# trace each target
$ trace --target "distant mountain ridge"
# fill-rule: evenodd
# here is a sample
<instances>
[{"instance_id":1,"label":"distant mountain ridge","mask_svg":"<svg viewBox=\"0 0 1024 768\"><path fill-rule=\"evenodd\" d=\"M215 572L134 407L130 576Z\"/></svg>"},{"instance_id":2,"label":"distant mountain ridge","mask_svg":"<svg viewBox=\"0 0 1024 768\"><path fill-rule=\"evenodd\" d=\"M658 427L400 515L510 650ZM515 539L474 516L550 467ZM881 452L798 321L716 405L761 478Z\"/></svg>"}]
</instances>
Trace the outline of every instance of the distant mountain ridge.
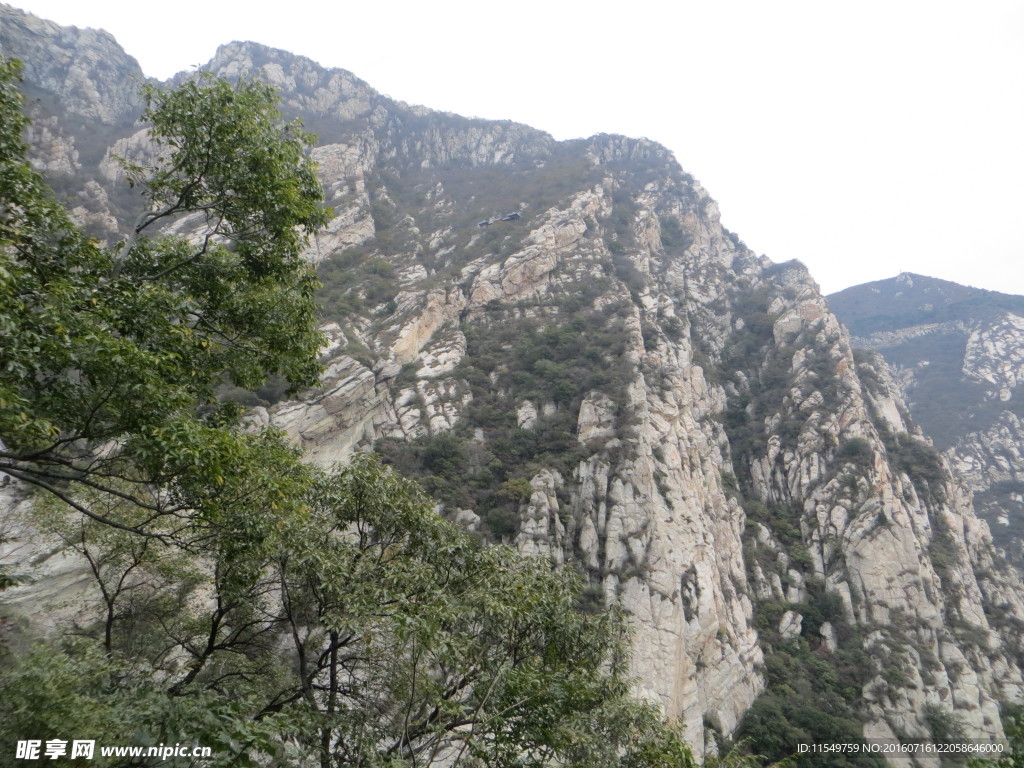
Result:
<instances>
[{"instance_id":1,"label":"distant mountain ridge","mask_svg":"<svg viewBox=\"0 0 1024 768\"><path fill-rule=\"evenodd\" d=\"M859 285L828 295L829 304L855 336L867 336L878 331L901 329L928 324L987 319L1005 310L1024 315L1024 296L1009 294L966 286L940 279L911 273L902 273L896 277Z\"/></svg>"}]
</instances>

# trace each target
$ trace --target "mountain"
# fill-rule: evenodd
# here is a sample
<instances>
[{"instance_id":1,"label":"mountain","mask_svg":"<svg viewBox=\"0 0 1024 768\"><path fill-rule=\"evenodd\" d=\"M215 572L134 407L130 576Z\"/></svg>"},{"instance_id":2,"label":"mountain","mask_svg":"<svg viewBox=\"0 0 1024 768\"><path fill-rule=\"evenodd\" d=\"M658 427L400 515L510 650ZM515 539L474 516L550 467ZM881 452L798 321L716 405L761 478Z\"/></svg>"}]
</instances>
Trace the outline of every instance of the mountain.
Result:
<instances>
[{"instance_id":1,"label":"mountain","mask_svg":"<svg viewBox=\"0 0 1024 768\"><path fill-rule=\"evenodd\" d=\"M877 354L854 355L850 338L803 265L771 263L722 226L718 205L664 146L610 134L563 142L516 123L468 119L390 100L350 73L250 42L221 47L207 68L222 76L258 75L280 89L283 110L320 135L314 152L333 218L307 255L319 266L327 348L322 386L290 401L272 384L253 392L225 387L223 395L251 406L250 423L280 427L317 463L343 460L355 450L375 450L438 498L440 511L487 541L502 541L584 574L590 584L582 611L619 603L634 623L636 689L682 723L699 752L735 732L749 736L758 751L793 750L798 740L941 739L952 723L973 739L1002 739L1001 703L1024 701L1024 590L1017 572L1005 563L944 459L914 424L890 367ZM142 74L108 35L58 27L0 5L0 47L27 60L35 160L89 231L113 243L123 231L133 199L112 156L140 157L151 151L144 128L129 125L132 101L117 88ZM95 51L96 65L65 66L80 51ZM23 611L44 610L19 592ZM62 100L73 82L78 104Z\"/></svg>"},{"instance_id":2,"label":"mountain","mask_svg":"<svg viewBox=\"0 0 1024 768\"><path fill-rule=\"evenodd\" d=\"M1024 311L1024 297L962 286L952 282L906 273L894 278L850 288L828 297L830 305L852 332L854 346L881 352L893 369L911 413L973 493L976 510L991 524L995 540L1015 563L1024 563Z\"/></svg>"}]
</instances>

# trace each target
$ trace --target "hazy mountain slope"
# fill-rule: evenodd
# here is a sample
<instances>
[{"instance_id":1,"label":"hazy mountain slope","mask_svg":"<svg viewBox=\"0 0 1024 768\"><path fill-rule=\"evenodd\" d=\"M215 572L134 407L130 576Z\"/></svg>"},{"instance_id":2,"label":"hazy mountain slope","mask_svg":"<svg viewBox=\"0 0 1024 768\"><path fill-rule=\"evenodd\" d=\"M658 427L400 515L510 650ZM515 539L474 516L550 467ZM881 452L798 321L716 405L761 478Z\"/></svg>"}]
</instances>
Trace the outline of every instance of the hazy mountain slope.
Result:
<instances>
[{"instance_id":1,"label":"hazy mountain slope","mask_svg":"<svg viewBox=\"0 0 1024 768\"><path fill-rule=\"evenodd\" d=\"M993 552L989 534L943 463L908 421L900 390L880 358L855 358L847 335L801 264L772 265L721 226L717 205L665 148L648 141L608 135L564 143L525 126L468 119L393 102L348 73L247 42L221 48L209 68L228 77L254 71L281 88L285 107L321 135L316 155L334 218L309 254L322 270L325 329L331 340L323 386L294 402L278 402L274 389L224 392L254 406L251 419L283 428L319 462L339 461L354 449L377 449L404 472L420 477L449 515L487 539L502 540L588 575L590 611L617 601L634 617L637 688L683 721L698 750L712 731L731 733L764 690L750 718L779 708L795 719L795 701L817 709L820 739L833 726L872 736L929 737L935 711L959 718L972 738L999 738L1002 732L998 701L1022 700L1020 633L1024 616L1020 579ZM60 55L63 30L39 25L0 5L4 51L41 60ZM120 216L117 166L106 156L68 176L105 194L108 201L81 216ZM91 135L119 154L146 154L146 135L97 121ZM37 110L65 143L80 141L57 93ZM36 135L39 158L59 142ZM133 71L127 63L110 77L123 80ZM106 38L111 62L123 54ZM96 85L97 112L106 91Z\"/></svg>"},{"instance_id":2,"label":"hazy mountain slope","mask_svg":"<svg viewBox=\"0 0 1024 768\"><path fill-rule=\"evenodd\" d=\"M915 420L921 425L974 493L974 505L991 526L997 542L1017 564L1024 562L1024 344L1024 297L971 288L919 275L903 274L896 278L854 287L828 297L830 305L856 336L853 344L881 352L897 372L897 379Z\"/></svg>"},{"instance_id":3,"label":"hazy mountain slope","mask_svg":"<svg viewBox=\"0 0 1024 768\"><path fill-rule=\"evenodd\" d=\"M852 287L828 296L830 304L855 337L864 337L878 331L886 331L949 322L963 322L980 319L990 320L1005 312L1024 313L1024 297L965 286L953 282L911 273L903 273L896 277Z\"/></svg>"}]
</instances>

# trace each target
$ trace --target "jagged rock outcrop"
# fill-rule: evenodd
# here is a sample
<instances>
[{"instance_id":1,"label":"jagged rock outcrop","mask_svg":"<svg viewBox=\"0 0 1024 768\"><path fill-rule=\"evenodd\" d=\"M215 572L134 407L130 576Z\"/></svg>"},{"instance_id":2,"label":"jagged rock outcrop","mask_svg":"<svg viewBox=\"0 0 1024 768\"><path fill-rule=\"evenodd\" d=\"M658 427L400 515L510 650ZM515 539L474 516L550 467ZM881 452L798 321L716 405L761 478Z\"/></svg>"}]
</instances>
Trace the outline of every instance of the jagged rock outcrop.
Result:
<instances>
[{"instance_id":1,"label":"jagged rock outcrop","mask_svg":"<svg viewBox=\"0 0 1024 768\"><path fill-rule=\"evenodd\" d=\"M967 340L963 370L964 374L985 384L988 398L1006 402L1011 400L1017 387L1024 384L1024 317L1009 313L1004 313L986 327L972 328Z\"/></svg>"},{"instance_id":2,"label":"jagged rock outcrop","mask_svg":"<svg viewBox=\"0 0 1024 768\"><path fill-rule=\"evenodd\" d=\"M1009 526L1011 519L1020 520L1024 514L1024 507L1019 506L1024 500L1024 421L1015 414L1005 410L986 431L971 433L961 438L950 452L950 459L959 477L963 478L972 488L983 493L1001 487L1005 490L1002 506L995 521L999 526ZM986 506L993 500L985 498ZM1005 502L1017 502L1012 507Z\"/></svg>"},{"instance_id":3,"label":"jagged rock outcrop","mask_svg":"<svg viewBox=\"0 0 1024 768\"><path fill-rule=\"evenodd\" d=\"M605 135L564 143L524 126L467 119L393 102L350 74L249 42L222 47L209 68L225 76L256 73L282 89L283 107L321 135L315 154L334 218L309 251L324 280L325 373L320 388L287 402L264 402L249 414L252 424L280 427L317 462L331 463L356 450L378 449L399 469L424 479L444 513L482 537L581 571L589 581L583 610L618 604L633 618L637 690L682 723L699 752L718 734L732 734L763 691L778 693L776 662L793 649L834 659L855 654L860 667L840 696L862 734L929 738L928 707L950 712L973 738L1002 738L998 702L1024 700L1019 641L1024 615L1021 580L995 553L989 533L908 411L896 380L880 358L854 354L849 337L802 265L759 258L722 226L717 205L666 149L650 141ZM979 336L973 371L997 393L1020 377L1017 368L982 363L990 341ZM106 148L146 151L136 127L105 133ZM99 164L75 170L112 197L119 179Z\"/></svg>"},{"instance_id":4,"label":"jagged rock outcrop","mask_svg":"<svg viewBox=\"0 0 1024 768\"><path fill-rule=\"evenodd\" d=\"M933 439L955 472L974 494L974 505L991 526L996 543L1019 568L1024 562L1024 390L1021 386L1024 370L1024 297L979 290L923 276L905 274L893 279L852 288L830 297L830 302L855 334L854 345L881 352L895 368L900 388L913 416Z\"/></svg>"}]
</instances>

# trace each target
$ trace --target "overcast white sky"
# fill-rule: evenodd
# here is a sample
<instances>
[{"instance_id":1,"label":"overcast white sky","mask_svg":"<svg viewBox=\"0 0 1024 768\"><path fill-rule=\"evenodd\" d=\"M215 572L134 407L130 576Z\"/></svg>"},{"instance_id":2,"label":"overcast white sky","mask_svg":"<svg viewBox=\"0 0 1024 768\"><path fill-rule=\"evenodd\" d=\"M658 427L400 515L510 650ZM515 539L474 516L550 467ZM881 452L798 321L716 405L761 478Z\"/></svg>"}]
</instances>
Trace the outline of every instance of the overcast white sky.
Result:
<instances>
[{"instance_id":1,"label":"overcast white sky","mask_svg":"<svg viewBox=\"0 0 1024 768\"><path fill-rule=\"evenodd\" d=\"M753 249L779 262L796 257L807 264L826 292L908 271L1024 295L1024 0L858 0L698 0L609 2L564 0L476 3L458 0L303 3L221 0L180 0L156 6L118 0L6 0L12 4L60 24L106 28L149 75L161 78L209 61L220 43L249 39L310 57L323 65L346 68L393 98L472 116L521 121L565 139L607 132L649 137L666 145L720 204L723 222Z\"/></svg>"}]
</instances>

